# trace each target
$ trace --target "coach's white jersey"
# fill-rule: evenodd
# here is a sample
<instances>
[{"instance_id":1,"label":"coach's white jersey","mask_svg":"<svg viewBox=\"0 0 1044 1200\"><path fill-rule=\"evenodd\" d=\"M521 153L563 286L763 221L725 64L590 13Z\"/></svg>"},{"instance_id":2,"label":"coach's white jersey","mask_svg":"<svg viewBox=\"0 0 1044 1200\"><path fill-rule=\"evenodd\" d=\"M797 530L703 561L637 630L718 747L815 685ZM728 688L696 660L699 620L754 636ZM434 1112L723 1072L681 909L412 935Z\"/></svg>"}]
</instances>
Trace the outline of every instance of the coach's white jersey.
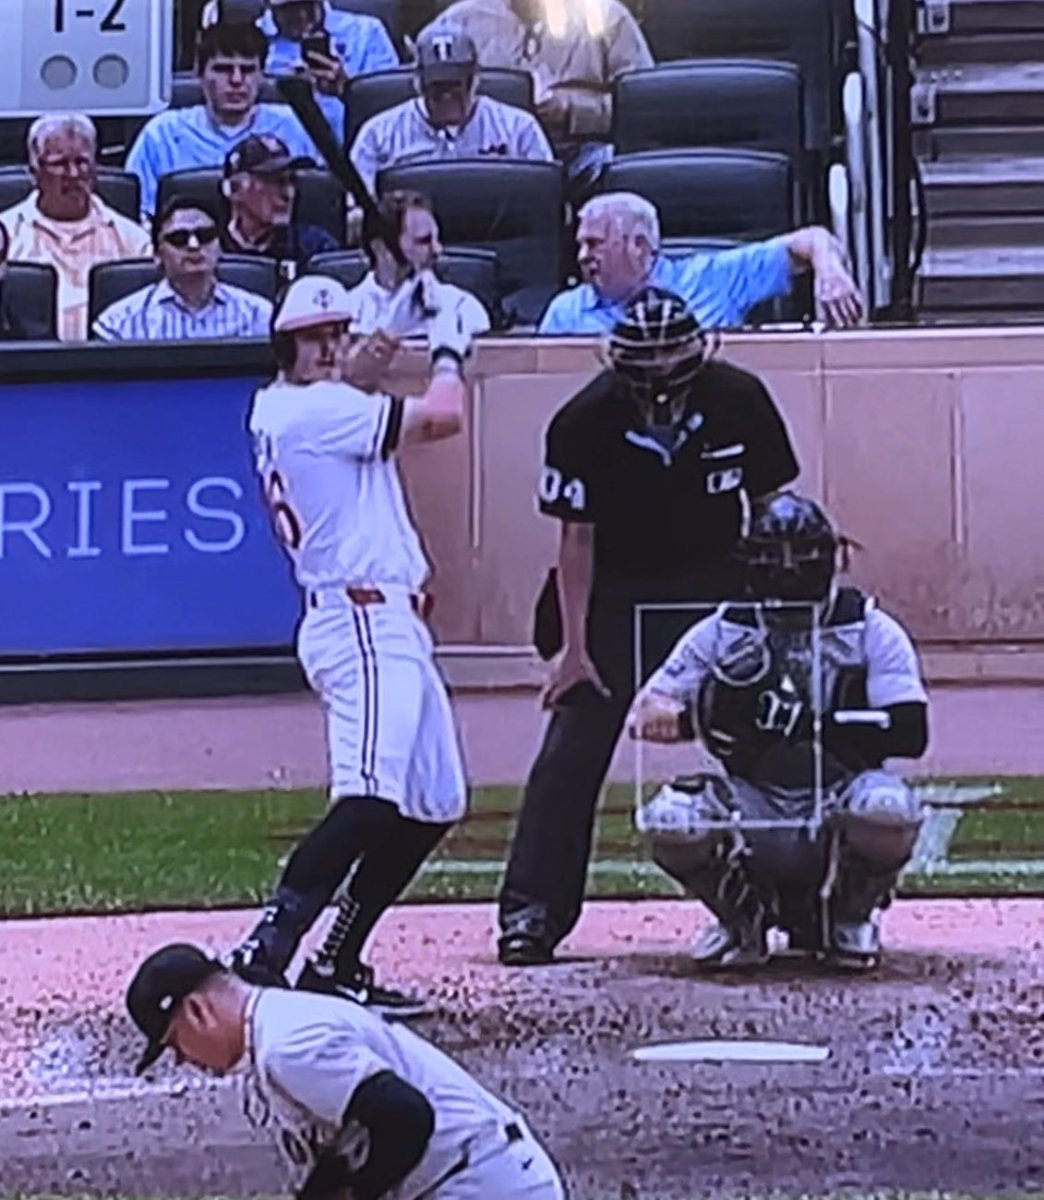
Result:
<instances>
[{"instance_id":1,"label":"coach's white jersey","mask_svg":"<svg viewBox=\"0 0 1044 1200\"><path fill-rule=\"evenodd\" d=\"M372 271L349 293L352 332L367 335L377 331L397 294L381 286ZM441 309L457 312L466 331L473 337L489 332L491 325L490 317L480 300L472 294L454 285L438 282L435 286L437 301ZM423 317L418 316L415 327L401 336L416 336L425 332L426 324Z\"/></svg>"},{"instance_id":2,"label":"coach's white jersey","mask_svg":"<svg viewBox=\"0 0 1044 1200\"><path fill-rule=\"evenodd\" d=\"M403 401L384 395L369 395L346 383L325 381L300 386L279 380L257 391L248 425L254 440L256 463L276 528L292 560L298 584L307 589L336 585L401 585L419 591L429 574L429 566L408 512L393 455L401 428Z\"/></svg>"},{"instance_id":3,"label":"coach's white jersey","mask_svg":"<svg viewBox=\"0 0 1044 1200\"><path fill-rule=\"evenodd\" d=\"M352 160L371 191L375 190L378 170L398 164L442 159L491 158L553 161L553 152L540 124L532 112L480 95L471 117L464 125L456 127L436 127L429 120L424 103L419 97L393 107L372 117L361 126L350 152Z\"/></svg>"},{"instance_id":4,"label":"coach's white jersey","mask_svg":"<svg viewBox=\"0 0 1044 1200\"><path fill-rule=\"evenodd\" d=\"M466 1144L495 1139L517 1115L450 1058L400 1024L390 1024L361 1006L338 998L300 991L265 989L253 994L247 1014L248 1045L243 1071L245 1113L254 1123L274 1129L282 1150L300 1182L310 1170L319 1151L336 1144L350 1160L354 1148L361 1153L365 1143L344 1128L343 1119L352 1096L361 1083L380 1072L390 1070L422 1093L435 1111L435 1129L421 1162L398 1186L385 1194L391 1200L409 1200L422 1195L461 1161Z\"/></svg>"}]
</instances>

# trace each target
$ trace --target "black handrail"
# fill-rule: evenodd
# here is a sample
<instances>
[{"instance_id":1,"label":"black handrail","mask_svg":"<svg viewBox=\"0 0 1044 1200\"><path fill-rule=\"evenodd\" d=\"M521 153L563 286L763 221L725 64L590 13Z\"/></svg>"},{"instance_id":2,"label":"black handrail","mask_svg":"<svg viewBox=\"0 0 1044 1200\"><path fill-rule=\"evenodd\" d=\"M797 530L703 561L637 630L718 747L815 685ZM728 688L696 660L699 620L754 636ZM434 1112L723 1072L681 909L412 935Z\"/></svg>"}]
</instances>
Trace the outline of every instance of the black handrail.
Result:
<instances>
[{"instance_id":1,"label":"black handrail","mask_svg":"<svg viewBox=\"0 0 1044 1200\"><path fill-rule=\"evenodd\" d=\"M911 95L914 82L914 56L916 41L916 0L891 0L887 33L887 51L891 64L894 160L892 249L894 255L891 303L888 308L887 319L898 322L912 321L915 313L913 295L919 255L915 243L921 239L914 229L913 195L920 182L912 131ZM924 221L923 202L920 217Z\"/></svg>"}]
</instances>

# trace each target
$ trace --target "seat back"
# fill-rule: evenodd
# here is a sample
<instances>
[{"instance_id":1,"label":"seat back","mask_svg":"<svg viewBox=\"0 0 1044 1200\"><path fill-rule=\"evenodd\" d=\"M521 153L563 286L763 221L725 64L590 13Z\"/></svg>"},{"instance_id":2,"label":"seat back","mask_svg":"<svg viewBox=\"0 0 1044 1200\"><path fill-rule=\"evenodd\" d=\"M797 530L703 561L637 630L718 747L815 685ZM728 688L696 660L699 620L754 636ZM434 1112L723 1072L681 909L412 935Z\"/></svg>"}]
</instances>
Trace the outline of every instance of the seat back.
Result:
<instances>
[{"instance_id":1,"label":"seat back","mask_svg":"<svg viewBox=\"0 0 1044 1200\"><path fill-rule=\"evenodd\" d=\"M123 215L137 222L140 217L140 181L136 175L122 170L104 167L98 167L96 192L102 201ZM35 184L27 166L12 166L0 167L0 212L24 200L34 188Z\"/></svg>"},{"instance_id":2,"label":"seat back","mask_svg":"<svg viewBox=\"0 0 1044 1200\"><path fill-rule=\"evenodd\" d=\"M663 238L721 237L749 240L777 235L795 228L794 172L788 156L768 151L706 150L651 151L617 157L609 163L600 181L601 192L627 191L642 195L654 204L659 212Z\"/></svg>"},{"instance_id":3,"label":"seat back","mask_svg":"<svg viewBox=\"0 0 1044 1200\"><path fill-rule=\"evenodd\" d=\"M350 81L345 101L346 113L346 143L350 146L363 123L377 114L416 97L414 69L409 66L360 76ZM532 111L534 94L532 75L527 71L504 68L488 68L479 73L478 93Z\"/></svg>"},{"instance_id":4,"label":"seat back","mask_svg":"<svg viewBox=\"0 0 1044 1200\"><path fill-rule=\"evenodd\" d=\"M183 108L202 104L204 100L202 86L196 73L178 72L173 75L171 108ZM279 93L274 78L266 76L262 80L258 99L264 103L285 103Z\"/></svg>"},{"instance_id":5,"label":"seat back","mask_svg":"<svg viewBox=\"0 0 1044 1200\"><path fill-rule=\"evenodd\" d=\"M829 146L834 132L840 130L841 84L839 39L834 0L687 0L645 0L644 30L657 61L691 58L741 57L786 60L798 65L804 81L805 131L807 147L823 151Z\"/></svg>"},{"instance_id":6,"label":"seat back","mask_svg":"<svg viewBox=\"0 0 1044 1200\"><path fill-rule=\"evenodd\" d=\"M564 173L560 163L511 160L465 159L404 164L380 171L376 185L381 195L394 190L414 190L430 198L440 226L441 239L445 245L474 247L494 251L499 262L501 299L506 320L512 323L536 324L549 299L558 291L565 274L566 255L565 220L566 205Z\"/></svg>"},{"instance_id":7,"label":"seat back","mask_svg":"<svg viewBox=\"0 0 1044 1200\"><path fill-rule=\"evenodd\" d=\"M297 173L297 197L294 216L300 223L315 225L325 229L342 244L345 237L345 198L343 190L327 171L319 169L306 169ZM183 196L206 203L221 213L227 212L227 202L221 190L223 171L221 167L207 167L172 172L159 178L157 212L174 196Z\"/></svg>"},{"instance_id":8,"label":"seat back","mask_svg":"<svg viewBox=\"0 0 1044 1200\"><path fill-rule=\"evenodd\" d=\"M151 259L133 259L98 264L90 269L88 276L88 328L92 330L96 318L112 304L137 291L157 282L161 276L157 264ZM272 260L256 256L223 255L218 264L217 275L222 282L253 292L270 300L275 300L279 284L276 263Z\"/></svg>"},{"instance_id":9,"label":"seat back","mask_svg":"<svg viewBox=\"0 0 1044 1200\"><path fill-rule=\"evenodd\" d=\"M0 285L0 295L10 310L17 315L28 331L39 334L40 340L57 340L57 302L58 278L56 269L48 264L12 262L6 265Z\"/></svg>"}]
</instances>

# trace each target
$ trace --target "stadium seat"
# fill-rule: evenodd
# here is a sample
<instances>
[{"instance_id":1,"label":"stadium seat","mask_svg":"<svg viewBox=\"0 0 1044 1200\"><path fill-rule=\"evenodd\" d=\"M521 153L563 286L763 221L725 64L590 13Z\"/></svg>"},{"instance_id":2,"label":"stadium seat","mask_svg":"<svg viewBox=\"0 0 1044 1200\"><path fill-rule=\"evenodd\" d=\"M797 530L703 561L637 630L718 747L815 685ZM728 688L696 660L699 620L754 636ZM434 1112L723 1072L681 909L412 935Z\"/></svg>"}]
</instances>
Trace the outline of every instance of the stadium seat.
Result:
<instances>
[{"instance_id":1,"label":"stadium seat","mask_svg":"<svg viewBox=\"0 0 1044 1200\"><path fill-rule=\"evenodd\" d=\"M616 157L609 163L598 184L601 192L627 191L643 195L659 210L662 237L720 237L750 240L790 231L796 226L793 166L786 155L768 151L700 149L693 150L653 151Z\"/></svg>"},{"instance_id":2,"label":"stadium seat","mask_svg":"<svg viewBox=\"0 0 1044 1200\"><path fill-rule=\"evenodd\" d=\"M400 0L330 0L332 7L339 10L374 16L383 22L396 46L401 46L403 31L403 14Z\"/></svg>"},{"instance_id":3,"label":"stadium seat","mask_svg":"<svg viewBox=\"0 0 1044 1200\"><path fill-rule=\"evenodd\" d=\"M136 221L140 218L140 182L137 176L118 169L99 167L97 173L97 192L103 201L120 213ZM0 167L0 212L24 200L34 188L35 184L26 165Z\"/></svg>"},{"instance_id":4,"label":"stadium seat","mask_svg":"<svg viewBox=\"0 0 1044 1200\"><path fill-rule=\"evenodd\" d=\"M91 268L88 275L88 325L91 329L97 316L113 303L157 281L161 276L153 259L133 259L99 264ZM255 256L224 255L219 261L217 275L221 281L256 293L274 301L277 292L278 278L276 265L273 260Z\"/></svg>"},{"instance_id":5,"label":"stadium seat","mask_svg":"<svg viewBox=\"0 0 1044 1200\"><path fill-rule=\"evenodd\" d=\"M309 169L298 173L298 195L295 216L303 223L312 224L327 230L342 244L345 238L345 197L342 188L325 170ZM157 212L175 195L191 197L206 202L220 212L225 212L226 202L220 187L223 176L221 167L197 168L169 173L159 179Z\"/></svg>"},{"instance_id":6,"label":"stadium seat","mask_svg":"<svg viewBox=\"0 0 1044 1200\"><path fill-rule=\"evenodd\" d=\"M1 284L3 296L12 310L31 328L45 331L45 340L57 340L57 300L58 278L55 268L51 265L21 262L9 262L5 267Z\"/></svg>"},{"instance_id":7,"label":"stadium seat","mask_svg":"<svg viewBox=\"0 0 1044 1200\"><path fill-rule=\"evenodd\" d=\"M565 223L565 177L560 163L509 160L465 159L404 164L384 169L377 176L378 193L411 189L429 197L439 222L442 239L445 245L478 247L495 251L499 262L501 297L505 320L510 324L536 325L548 301L562 284L567 254Z\"/></svg>"},{"instance_id":8,"label":"stadium seat","mask_svg":"<svg viewBox=\"0 0 1044 1200\"><path fill-rule=\"evenodd\" d=\"M175 73L172 84L171 108L189 107L203 103L203 95L201 83L195 73ZM262 80L259 96L259 101L267 103L283 103L273 78L266 76Z\"/></svg>"},{"instance_id":9,"label":"stadium seat","mask_svg":"<svg viewBox=\"0 0 1044 1200\"><path fill-rule=\"evenodd\" d=\"M612 141L618 154L626 154L650 150L689 147L733 147L778 151L799 162L804 146L801 75L795 64L745 59L671 61L652 68L627 72L615 79Z\"/></svg>"},{"instance_id":10,"label":"stadium seat","mask_svg":"<svg viewBox=\"0 0 1044 1200\"><path fill-rule=\"evenodd\" d=\"M500 326L499 274L497 256L494 251L471 248L445 247L440 256L437 269L438 277L477 296L490 314L494 330ZM305 273L332 275L349 288L356 286L371 268L363 250L350 250L342 252L317 255L306 264Z\"/></svg>"},{"instance_id":11,"label":"stadium seat","mask_svg":"<svg viewBox=\"0 0 1044 1200\"><path fill-rule=\"evenodd\" d=\"M808 148L823 151L830 146L833 135L840 130L840 32L836 15L837 0L688 0L644 0L643 26L656 61L696 58L742 57L791 61L800 68L804 82L805 132Z\"/></svg>"},{"instance_id":12,"label":"stadium seat","mask_svg":"<svg viewBox=\"0 0 1044 1200\"><path fill-rule=\"evenodd\" d=\"M798 279L790 296L766 302L753 309L748 315L748 321L752 326L801 321L811 309L811 293L807 280ZM711 254L732 249L743 244L741 240L730 238L668 238L662 240L660 252L664 257L689 257L700 253Z\"/></svg>"},{"instance_id":13,"label":"stadium seat","mask_svg":"<svg viewBox=\"0 0 1044 1200\"><path fill-rule=\"evenodd\" d=\"M416 97L413 67L403 67L393 70L377 72L355 78L349 81L345 104L347 114L345 135L346 145L351 145L361 125L376 114ZM530 72L505 68L490 68L480 71L479 93L531 111L534 101L533 80Z\"/></svg>"}]
</instances>

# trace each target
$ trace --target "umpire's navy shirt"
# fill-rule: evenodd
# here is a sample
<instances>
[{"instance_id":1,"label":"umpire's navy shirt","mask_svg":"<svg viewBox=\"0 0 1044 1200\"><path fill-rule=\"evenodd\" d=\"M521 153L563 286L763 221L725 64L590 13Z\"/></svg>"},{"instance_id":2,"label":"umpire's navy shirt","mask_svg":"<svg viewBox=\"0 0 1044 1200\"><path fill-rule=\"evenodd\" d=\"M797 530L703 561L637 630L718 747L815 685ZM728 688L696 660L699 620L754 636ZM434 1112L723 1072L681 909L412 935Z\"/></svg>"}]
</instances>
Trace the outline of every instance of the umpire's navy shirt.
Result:
<instances>
[{"instance_id":1,"label":"umpire's navy shirt","mask_svg":"<svg viewBox=\"0 0 1044 1200\"><path fill-rule=\"evenodd\" d=\"M608 370L594 379L560 409L548 427L539 490L539 511L564 521L594 526L595 584L634 595L685 593L693 576L734 578L731 552L745 531L752 500L783 487L798 475L798 466L786 425L766 388L754 374L717 360L706 364L691 385L690 415L672 445L663 445L639 429L638 415L627 383Z\"/></svg>"}]
</instances>

